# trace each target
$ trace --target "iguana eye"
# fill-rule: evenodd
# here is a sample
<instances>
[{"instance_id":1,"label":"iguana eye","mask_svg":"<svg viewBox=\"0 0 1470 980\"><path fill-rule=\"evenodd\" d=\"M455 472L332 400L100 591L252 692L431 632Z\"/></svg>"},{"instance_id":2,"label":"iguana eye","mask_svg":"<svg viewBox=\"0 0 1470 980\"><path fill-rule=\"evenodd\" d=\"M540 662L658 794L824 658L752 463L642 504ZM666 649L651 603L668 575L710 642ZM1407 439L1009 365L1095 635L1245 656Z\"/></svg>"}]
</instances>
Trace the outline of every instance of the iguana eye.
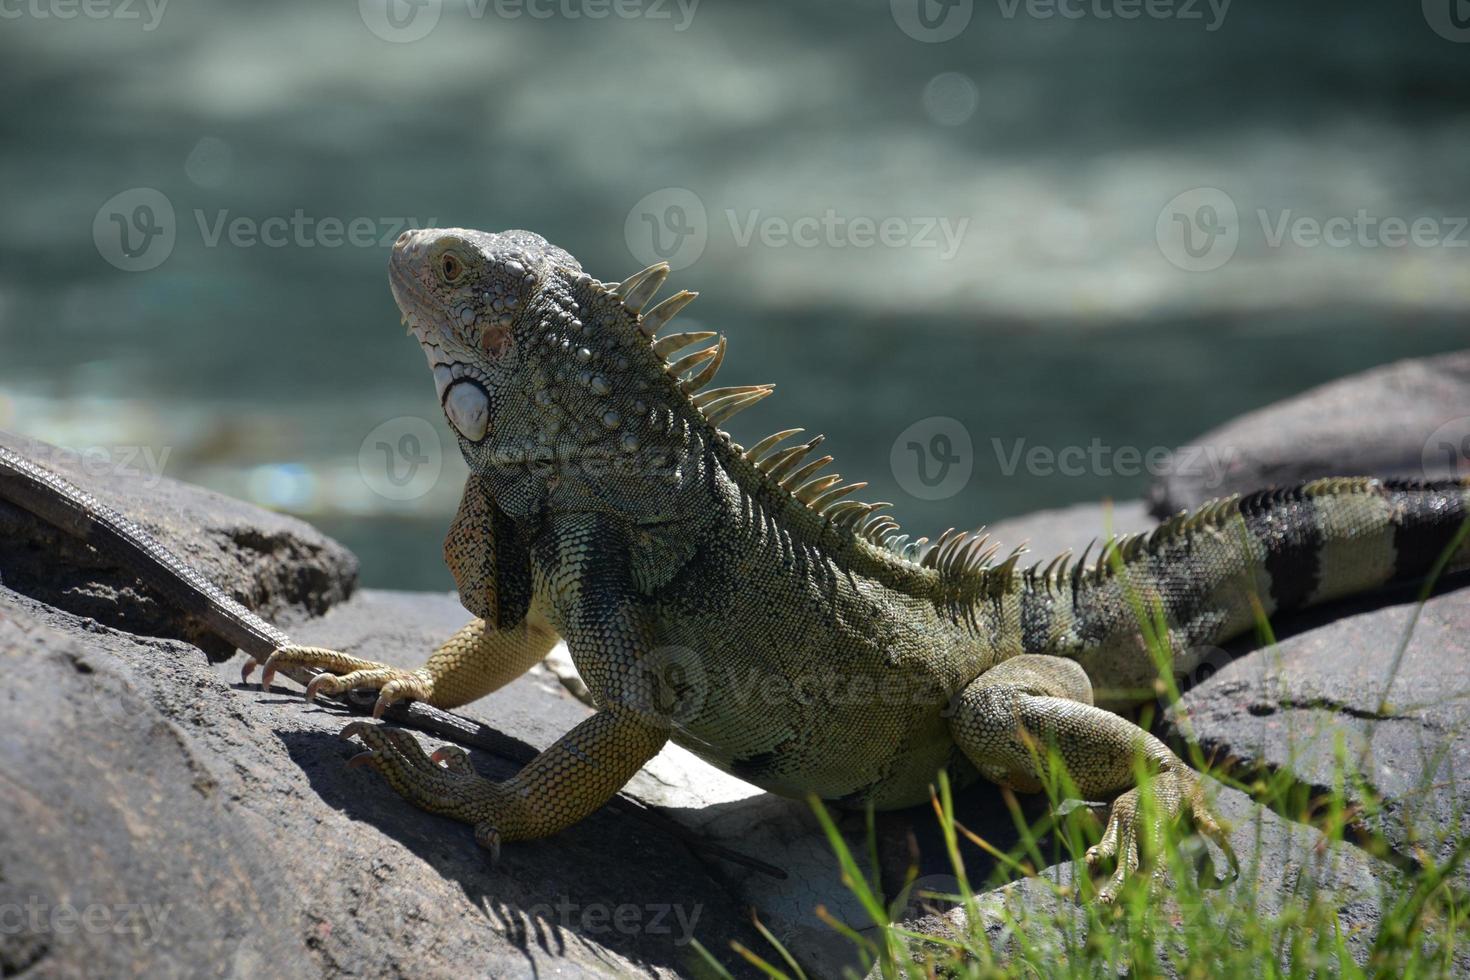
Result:
<instances>
[{"instance_id":1,"label":"iguana eye","mask_svg":"<svg viewBox=\"0 0 1470 980\"><path fill-rule=\"evenodd\" d=\"M445 282L451 284L458 280L465 271L464 264L456 254L447 251L440 260L440 272Z\"/></svg>"}]
</instances>

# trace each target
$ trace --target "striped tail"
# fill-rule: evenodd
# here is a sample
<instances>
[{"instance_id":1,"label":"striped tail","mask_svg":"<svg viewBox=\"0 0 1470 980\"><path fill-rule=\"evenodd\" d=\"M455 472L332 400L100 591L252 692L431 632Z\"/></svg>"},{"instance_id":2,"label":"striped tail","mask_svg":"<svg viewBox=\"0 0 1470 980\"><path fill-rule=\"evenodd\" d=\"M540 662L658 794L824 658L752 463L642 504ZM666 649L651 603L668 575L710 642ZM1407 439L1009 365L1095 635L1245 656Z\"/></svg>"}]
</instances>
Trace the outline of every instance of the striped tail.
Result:
<instances>
[{"instance_id":1,"label":"striped tail","mask_svg":"<svg viewBox=\"0 0 1470 980\"><path fill-rule=\"evenodd\" d=\"M1055 653L1079 659L1098 688L1099 703L1125 703L1149 696L1159 672L1154 654L1144 642L1140 616L1165 624L1175 668L1187 671L1212 647L1253 630L1262 614L1269 617L1396 583L1422 580L1444 562L1441 575L1470 568L1470 480L1427 483L1357 478L1328 478L1286 488L1229 497L1166 521L1153 531L1110 541L1096 565L1079 564L1047 580L1032 580L1021 606L1027 652Z\"/></svg>"}]
</instances>

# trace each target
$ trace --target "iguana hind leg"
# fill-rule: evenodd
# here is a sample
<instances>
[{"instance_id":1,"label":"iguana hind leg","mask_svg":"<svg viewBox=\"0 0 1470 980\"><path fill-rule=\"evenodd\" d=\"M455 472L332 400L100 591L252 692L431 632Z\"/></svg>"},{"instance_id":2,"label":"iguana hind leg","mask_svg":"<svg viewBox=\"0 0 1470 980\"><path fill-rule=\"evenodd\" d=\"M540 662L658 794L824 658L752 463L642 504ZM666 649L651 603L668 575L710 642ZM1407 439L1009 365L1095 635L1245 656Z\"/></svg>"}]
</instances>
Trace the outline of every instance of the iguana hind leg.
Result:
<instances>
[{"instance_id":1,"label":"iguana hind leg","mask_svg":"<svg viewBox=\"0 0 1470 980\"><path fill-rule=\"evenodd\" d=\"M1150 787L1161 812L1171 819L1189 814L1200 831L1217 843L1234 865L1235 858L1225 831L1207 807L1198 775L1162 742L1120 716L1091 705L1091 687L1079 665L1063 658L1029 655L1009 659L971 682L962 692L950 723L954 740L988 779L1024 792L1040 791L1049 757L1054 753L1084 797L1097 798L1125 789L1115 800L1101 841L1086 853L1089 869L1112 857L1118 861L1114 875L1098 894L1104 903L1115 899L1126 878L1139 867L1144 836L1159 829L1146 827L1136 780L1136 765L1141 756L1152 774Z\"/></svg>"},{"instance_id":2,"label":"iguana hind leg","mask_svg":"<svg viewBox=\"0 0 1470 980\"><path fill-rule=\"evenodd\" d=\"M356 689L376 689L381 692L374 708L375 718L398 700L414 699L445 709L459 707L500 688L541 660L559 639L553 628L534 611L516 626L499 631L479 619L473 620L437 649L421 669L398 668L327 649L297 646L283 647L265 662L261 684L268 687L275 671L292 665L322 671L307 687L307 700L319 694L333 695ZM253 660L242 674L247 680L254 665Z\"/></svg>"}]
</instances>

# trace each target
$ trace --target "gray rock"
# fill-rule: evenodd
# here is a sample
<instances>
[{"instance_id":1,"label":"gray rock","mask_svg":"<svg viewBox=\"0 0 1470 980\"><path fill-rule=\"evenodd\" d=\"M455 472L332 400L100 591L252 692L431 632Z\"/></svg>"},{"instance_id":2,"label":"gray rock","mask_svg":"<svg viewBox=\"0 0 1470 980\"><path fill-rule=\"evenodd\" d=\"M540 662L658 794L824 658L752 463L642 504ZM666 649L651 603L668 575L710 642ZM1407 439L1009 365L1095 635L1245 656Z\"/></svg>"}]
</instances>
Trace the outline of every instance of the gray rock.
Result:
<instances>
[{"instance_id":1,"label":"gray rock","mask_svg":"<svg viewBox=\"0 0 1470 980\"><path fill-rule=\"evenodd\" d=\"M1285 772L1309 789L1334 785L1339 741L1353 770L1361 774L1383 804L1362 816L1367 829L1381 832L1401 861L1414 861L1418 851L1443 859L1467 831L1466 816L1470 809L1470 705L1470 589L1430 597L1414 623L1415 603L1405 602L1330 620L1228 663L1213 676L1189 690L1166 717L1175 737L1190 730L1209 756L1232 757L1244 765ZM1366 802L1355 786L1347 787L1354 802ZM1347 611L1341 607L1318 614L1322 618ZM1470 881L1470 868L1461 867L1460 880Z\"/></svg>"},{"instance_id":2,"label":"gray rock","mask_svg":"<svg viewBox=\"0 0 1470 980\"><path fill-rule=\"evenodd\" d=\"M1221 496L1334 475L1374 475L1427 480L1470 471L1470 351L1416 360L1406 360L1335 381L1244 416L1203 435L1175 451L1149 492L1152 513L1162 517Z\"/></svg>"},{"instance_id":3,"label":"gray rock","mask_svg":"<svg viewBox=\"0 0 1470 980\"><path fill-rule=\"evenodd\" d=\"M80 454L0 430L0 443L55 471L135 521L247 607L283 626L323 611L350 595L356 584L357 560L347 549L301 521L160 476L150 475L138 456L118 450L93 449ZM133 633L191 640L218 658L232 654L217 639L202 637L171 605L138 582L133 573L12 505L0 501L0 583L55 606Z\"/></svg>"},{"instance_id":4,"label":"gray rock","mask_svg":"<svg viewBox=\"0 0 1470 980\"><path fill-rule=\"evenodd\" d=\"M0 844L0 909L26 916L21 929L0 929L0 970L7 974L42 965L46 975L569 975L687 975L699 969L690 934L731 961L730 938L756 945L739 907L679 838L633 814L608 807L553 840L506 846L498 867L490 867L467 826L419 811L396 796L372 771L344 766L355 749L336 735L349 719L338 709L306 704L298 692L241 687L237 671L209 664L197 649L177 641L131 637L0 589L0 659L6 674L7 723L0 729L0 777L8 807ZM366 592L300 632L303 640L329 640L410 663L466 617L451 599ZM524 677L477 706L507 738L539 748L587 711L545 675ZM474 761L487 775L505 776L516 764L478 752Z\"/></svg>"}]
</instances>

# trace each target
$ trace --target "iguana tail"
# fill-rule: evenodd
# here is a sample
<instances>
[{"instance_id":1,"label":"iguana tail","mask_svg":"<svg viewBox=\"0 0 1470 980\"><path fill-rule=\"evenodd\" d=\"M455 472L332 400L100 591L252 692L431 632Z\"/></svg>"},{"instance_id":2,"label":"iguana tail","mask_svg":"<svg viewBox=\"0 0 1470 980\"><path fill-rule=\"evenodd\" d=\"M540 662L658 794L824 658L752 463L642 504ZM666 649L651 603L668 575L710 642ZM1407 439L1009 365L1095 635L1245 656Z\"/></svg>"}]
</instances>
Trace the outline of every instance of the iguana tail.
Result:
<instances>
[{"instance_id":1,"label":"iguana tail","mask_svg":"<svg viewBox=\"0 0 1470 980\"><path fill-rule=\"evenodd\" d=\"M1152 695L1158 675L1160 640L1167 639L1174 669L1188 671L1216 645L1252 630L1264 618L1391 584L1470 569L1470 479L1430 483L1332 477L1286 488L1229 497L1166 521L1151 532L1110 540L1096 564L1080 563L1046 577L1029 576L1021 605L1023 648L1028 652L1061 654L1079 659L1098 689L1099 703L1135 701Z\"/></svg>"},{"instance_id":2,"label":"iguana tail","mask_svg":"<svg viewBox=\"0 0 1470 980\"><path fill-rule=\"evenodd\" d=\"M262 659L289 642L285 634L242 606L141 527L54 472L0 444L0 499L18 506L60 530L87 543L121 563L218 636L252 656Z\"/></svg>"}]
</instances>

